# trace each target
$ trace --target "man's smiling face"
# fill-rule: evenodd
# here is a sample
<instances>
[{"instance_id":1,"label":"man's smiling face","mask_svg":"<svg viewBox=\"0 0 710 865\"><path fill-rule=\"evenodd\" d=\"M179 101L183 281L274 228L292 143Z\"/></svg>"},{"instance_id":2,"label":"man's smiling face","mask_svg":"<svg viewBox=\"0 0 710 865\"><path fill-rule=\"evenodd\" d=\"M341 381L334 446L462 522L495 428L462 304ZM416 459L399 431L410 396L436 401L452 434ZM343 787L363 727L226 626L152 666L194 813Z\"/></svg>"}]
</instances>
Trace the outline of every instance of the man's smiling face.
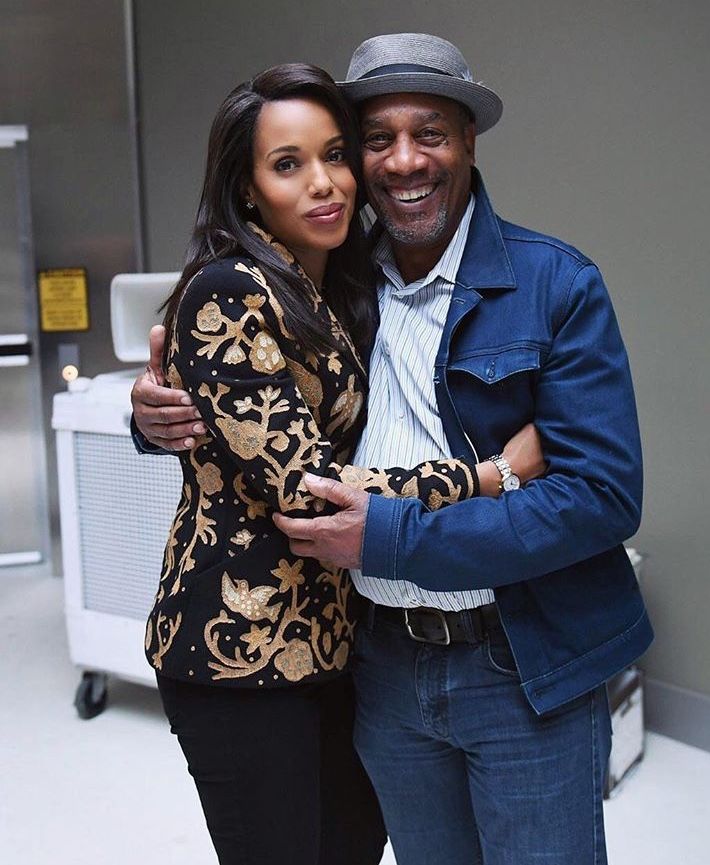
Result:
<instances>
[{"instance_id":1,"label":"man's smiling face","mask_svg":"<svg viewBox=\"0 0 710 865\"><path fill-rule=\"evenodd\" d=\"M474 164L474 127L459 104L447 98L424 94L397 93L366 100L360 111L363 148L363 166L368 197L394 244L406 246L446 246L453 235L465 209L471 189L471 169Z\"/></svg>"}]
</instances>

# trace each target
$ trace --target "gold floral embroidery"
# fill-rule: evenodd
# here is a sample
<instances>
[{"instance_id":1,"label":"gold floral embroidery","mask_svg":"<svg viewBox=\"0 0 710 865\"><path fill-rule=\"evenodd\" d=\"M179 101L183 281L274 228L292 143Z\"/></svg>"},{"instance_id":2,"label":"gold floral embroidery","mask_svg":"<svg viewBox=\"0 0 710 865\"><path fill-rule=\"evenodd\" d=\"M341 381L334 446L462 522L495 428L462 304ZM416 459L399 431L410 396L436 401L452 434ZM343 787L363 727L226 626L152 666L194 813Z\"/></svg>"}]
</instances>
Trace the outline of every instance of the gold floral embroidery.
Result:
<instances>
[{"instance_id":1,"label":"gold floral embroidery","mask_svg":"<svg viewBox=\"0 0 710 865\"><path fill-rule=\"evenodd\" d=\"M323 670L342 669L345 665L349 651L348 641L352 640L353 624L347 617L347 603L352 586L344 571L322 571L315 581L332 587L334 598L324 609L324 623L330 626L325 630L316 618L305 619L301 613L310 600L308 593L299 596L306 581L303 572L306 563L302 558L292 562L281 558L278 566L270 572L280 580L279 588L268 586L251 587L246 579L233 578L225 571L222 578L222 600L232 612L252 623L249 631L238 638L246 645L249 658L245 658L240 647L235 647L231 657L219 647L222 630L238 623L224 610L208 622L204 631L205 645L214 659L207 664L214 672L213 679L240 678L252 675L271 663L289 681L298 681L313 673L316 663ZM308 636L288 638L290 626L304 626ZM288 603L271 603L276 594L291 598Z\"/></svg>"},{"instance_id":2,"label":"gold floral embroidery","mask_svg":"<svg viewBox=\"0 0 710 865\"><path fill-rule=\"evenodd\" d=\"M238 546L243 547L247 550L256 536L256 535L246 529L243 529L236 532L235 535L230 538L230 541Z\"/></svg>"},{"instance_id":3,"label":"gold floral embroidery","mask_svg":"<svg viewBox=\"0 0 710 865\"><path fill-rule=\"evenodd\" d=\"M257 391L261 401L258 405L251 397L235 402L237 415L254 414L259 415L259 421L248 418L236 418L226 413L220 404L220 399L230 392L227 386L218 383L214 392L206 383L200 386L198 394L208 398L212 404L216 423L233 452L242 459L249 461L260 457L266 464L263 471L266 484L276 489L279 509L284 511L305 506L314 499L301 483L304 465L310 464L317 468L320 464L321 453L317 446L319 429L312 418L292 421L286 430L270 429L270 420L275 416L290 411L290 405L287 399L281 399L281 389L270 386ZM288 448L290 454L288 460L274 456L267 447L267 443L280 455ZM287 490L288 477L293 473L299 483L293 490Z\"/></svg>"},{"instance_id":4,"label":"gold floral embroidery","mask_svg":"<svg viewBox=\"0 0 710 865\"><path fill-rule=\"evenodd\" d=\"M266 619L274 623L283 604L268 605L269 600L277 593L277 589L269 586L258 586L251 589L247 580L238 580L236 585L225 571L222 578L222 599L226 606L234 612L238 613L248 620L254 622Z\"/></svg>"},{"instance_id":5,"label":"gold floral embroidery","mask_svg":"<svg viewBox=\"0 0 710 865\"><path fill-rule=\"evenodd\" d=\"M224 609L217 616L206 623L204 630L205 645L215 660L208 663L208 667L214 671L213 680L242 678L253 675L268 665L276 653L287 645L289 641L284 636L286 630L292 623L309 624L301 615L301 611L309 602L310 598L306 596L298 603L296 589L292 589L291 603L284 608L274 633L271 628L255 651L259 653L258 657L249 660L245 659L240 648L235 648L233 657L224 654L219 645L221 627L236 624L236 620L230 617ZM275 593L277 590L271 587L257 587L253 592L262 589ZM225 573L223 580L223 591L226 579L233 585L230 577Z\"/></svg>"},{"instance_id":6,"label":"gold floral embroidery","mask_svg":"<svg viewBox=\"0 0 710 865\"><path fill-rule=\"evenodd\" d=\"M257 310L261 308L266 301L266 298L258 294L249 294L244 297L243 303L249 310ZM262 274L255 268L258 272L261 283L266 284Z\"/></svg>"},{"instance_id":7,"label":"gold floral embroidery","mask_svg":"<svg viewBox=\"0 0 710 865\"><path fill-rule=\"evenodd\" d=\"M224 321L220 307L215 301L209 301L197 312L196 322L199 330L208 333L217 333L221 328Z\"/></svg>"},{"instance_id":8,"label":"gold floral embroidery","mask_svg":"<svg viewBox=\"0 0 710 865\"><path fill-rule=\"evenodd\" d=\"M279 329L284 337L290 341L294 341L294 336L285 325L283 308L276 297L260 269L256 266L250 267L240 262L235 264L235 270L249 274L258 286L265 291L268 296L269 303L279 325ZM266 301L265 297L258 295L247 295L244 300L245 305L250 309L259 309Z\"/></svg>"},{"instance_id":9,"label":"gold floral embroidery","mask_svg":"<svg viewBox=\"0 0 710 865\"><path fill-rule=\"evenodd\" d=\"M249 228L276 251L283 258L286 263L290 265L294 263L295 259L291 252L282 244L276 240L273 235L269 234L253 222L247 222Z\"/></svg>"},{"instance_id":10,"label":"gold floral embroidery","mask_svg":"<svg viewBox=\"0 0 710 865\"><path fill-rule=\"evenodd\" d=\"M196 472L196 476L197 482L206 495L212 495L223 490L222 474L219 468L214 463L208 462L201 465L197 465Z\"/></svg>"},{"instance_id":11,"label":"gold floral embroidery","mask_svg":"<svg viewBox=\"0 0 710 865\"><path fill-rule=\"evenodd\" d=\"M400 497L413 498L419 498L420 493L419 488L419 479L417 476L413 476L404 484L401 490ZM435 506L430 509L437 509ZM431 495L429 500L431 501Z\"/></svg>"},{"instance_id":12,"label":"gold floral embroidery","mask_svg":"<svg viewBox=\"0 0 710 865\"><path fill-rule=\"evenodd\" d=\"M166 380L170 386L175 389L184 389L182 379L174 363L170 363L167 370Z\"/></svg>"},{"instance_id":13,"label":"gold floral embroidery","mask_svg":"<svg viewBox=\"0 0 710 865\"><path fill-rule=\"evenodd\" d=\"M468 495L471 495L474 488L471 472L464 462L453 460L440 460L435 463L428 463L421 467L420 476L422 480L435 478L443 482L448 492L446 495L436 488L432 489L427 500L428 507L432 510L438 510L442 505L456 503L464 497L463 486L455 484L449 472L454 472L459 468L464 472L468 487Z\"/></svg>"},{"instance_id":14,"label":"gold floral embroidery","mask_svg":"<svg viewBox=\"0 0 710 865\"><path fill-rule=\"evenodd\" d=\"M305 578L302 573L304 562L302 559L297 560L293 565L289 564L285 559L280 559L278 568L271 571L274 576L278 577L281 581L278 591L283 593L291 589L296 589L299 585L303 585Z\"/></svg>"},{"instance_id":15,"label":"gold floral embroidery","mask_svg":"<svg viewBox=\"0 0 710 865\"><path fill-rule=\"evenodd\" d=\"M264 373L273 373L277 372L285 367L286 363L276 342L271 335L264 331L260 331L254 338L252 348L249 355L249 359L254 370Z\"/></svg>"},{"instance_id":16,"label":"gold floral embroidery","mask_svg":"<svg viewBox=\"0 0 710 865\"><path fill-rule=\"evenodd\" d=\"M325 606L322 613L324 619L334 622L334 632L337 640L344 636L351 640L354 635L354 625L348 618L347 611L348 601L352 588L352 583L346 571L340 569L322 571L317 578L317 583L326 583L333 587L335 594L335 600Z\"/></svg>"},{"instance_id":17,"label":"gold floral embroidery","mask_svg":"<svg viewBox=\"0 0 710 865\"><path fill-rule=\"evenodd\" d=\"M390 487L390 475L385 471L377 469L371 469L357 466L347 465L341 468L339 472L339 480L349 486L358 489L371 492L377 491L377 493L386 497L396 497L396 492Z\"/></svg>"},{"instance_id":18,"label":"gold floral embroidery","mask_svg":"<svg viewBox=\"0 0 710 865\"><path fill-rule=\"evenodd\" d=\"M261 628L252 623L249 633L241 635L240 640L246 643L248 654L253 654L257 649L267 645L271 640L269 635L271 630L268 626Z\"/></svg>"},{"instance_id":19,"label":"gold floral embroidery","mask_svg":"<svg viewBox=\"0 0 710 865\"><path fill-rule=\"evenodd\" d=\"M253 412L260 416L259 422L249 419L238 419L225 412L219 404L220 399L231 391L226 385L218 384L214 393L207 384L202 384L197 394L210 400L216 417L216 424L224 436L233 452L243 459L248 461L264 455L264 450L269 438L274 436L269 431L269 419L273 415L289 411L289 401L279 399L281 391L270 386L257 392L263 402L257 406L250 397L234 402L238 416Z\"/></svg>"},{"instance_id":20,"label":"gold floral embroidery","mask_svg":"<svg viewBox=\"0 0 710 865\"><path fill-rule=\"evenodd\" d=\"M246 358L246 356L241 346L236 342L227 348L223 357L224 364L235 365L243 362Z\"/></svg>"},{"instance_id":21,"label":"gold floral embroidery","mask_svg":"<svg viewBox=\"0 0 710 865\"><path fill-rule=\"evenodd\" d=\"M251 420L239 420L231 418L219 418L216 423L229 442L232 449L237 455L246 460L252 460L261 455L266 443L268 431L261 425Z\"/></svg>"},{"instance_id":22,"label":"gold floral embroidery","mask_svg":"<svg viewBox=\"0 0 710 865\"><path fill-rule=\"evenodd\" d=\"M167 357L172 357L176 355L179 351L179 347L177 333L175 325L175 321L171 330L171 339L170 344L168 348ZM179 387L183 387L180 384ZM171 385L174 387L176 385Z\"/></svg>"},{"instance_id":23,"label":"gold floral embroidery","mask_svg":"<svg viewBox=\"0 0 710 865\"><path fill-rule=\"evenodd\" d=\"M184 574L192 571L195 566L196 561L193 555L198 540L207 546L215 546L217 542L217 535L214 528L217 524L216 520L208 516L206 512L212 508L212 502L209 497L223 490L223 481L221 471L215 464L208 462L201 465L197 460L196 455L198 448L197 443L191 451L189 457L190 463L195 471L198 487L198 499L195 509L195 526L193 534L179 559L176 578L170 591L170 596L174 596L181 588L181 581Z\"/></svg>"},{"instance_id":24,"label":"gold floral embroidery","mask_svg":"<svg viewBox=\"0 0 710 865\"><path fill-rule=\"evenodd\" d=\"M313 672L314 666L313 654L310 645L299 638L290 641L282 651L274 658L274 666L281 671L286 679L292 682L297 682Z\"/></svg>"},{"instance_id":25,"label":"gold floral embroidery","mask_svg":"<svg viewBox=\"0 0 710 865\"><path fill-rule=\"evenodd\" d=\"M238 498L247 508L246 515L248 519L254 520L260 517L265 517L267 512L267 504L263 501L256 499L249 495L245 479L243 473L240 472L235 476L233 484L234 490Z\"/></svg>"},{"instance_id":26,"label":"gold floral embroidery","mask_svg":"<svg viewBox=\"0 0 710 865\"><path fill-rule=\"evenodd\" d=\"M330 437L337 428L342 426L344 433L356 423L363 405L363 394L355 389L355 376L351 375L348 379L347 388L339 394L331 409L331 421L326 428L326 435Z\"/></svg>"},{"instance_id":27,"label":"gold floral embroidery","mask_svg":"<svg viewBox=\"0 0 710 865\"><path fill-rule=\"evenodd\" d=\"M288 359L286 363L299 391L310 409L315 413L322 404L324 396L322 384L319 377L310 372L303 366L294 360Z\"/></svg>"},{"instance_id":28,"label":"gold floral embroidery","mask_svg":"<svg viewBox=\"0 0 710 865\"><path fill-rule=\"evenodd\" d=\"M266 321L261 309L268 299L261 294L248 294L241 300L245 310L237 321L225 315L219 304L213 300L206 302L197 312L195 321L197 329L191 331L191 335L204 345L196 351L197 357L204 356L211 360L225 343L229 343L222 357L222 362L227 365L238 365L247 358L245 347L249 350L248 358L255 371L271 374L285 368L285 362L278 345L266 327ZM265 290L270 292L260 271L238 263L234 268L245 271ZM273 297L271 305L274 310L282 332L288 334L283 321L283 311ZM252 324L258 329L253 338L247 335L247 324Z\"/></svg>"},{"instance_id":29,"label":"gold floral embroidery","mask_svg":"<svg viewBox=\"0 0 710 865\"><path fill-rule=\"evenodd\" d=\"M266 280L258 266L249 267L249 266L241 262L236 262L235 267L236 271L245 273L250 275L252 278L261 288L266 289L268 288ZM255 295L248 295L247 297L251 299Z\"/></svg>"},{"instance_id":30,"label":"gold floral embroidery","mask_svg":"<svg viewBox=\"0 0 710 865\"><path fill-rule=\"evenodd\" d=\"M152 662L154 667L158 670L162 670L162 659L171 647L182 622L182 613L179 611L174 619L169 619L163 614L159 612L157 616L155 631L158 645L157 651L152 656ZM163 625L167 626L167 635L162 633Z\"/></svg>"},{"instance_id":31,"label":"gold floral embroidery","mask_svg":"<svg viewBox=\"0 0 710 865\"><path fill-rule=\"evenodd\" d=\"M331 468L338 474L341 481L349 486L387 497L425 498L427 506L432 510L436 510L446 504L451 504L473 495L475 487L472 471L465 462L455 460L440 460L424 463L415 470L393 469L385 470L347 465L341 467L332 463Z\"/></svg>"},{"instance_id":32,"label":"gold floral embroidery","mask_svg":"<svg viewBox=\"0 0 710 865\"><path fill-rule=\"evenodd\" d=\"M349 644L344 642L340 643L334 654L333 661L334 666L339 670L343 670L346 666L349 655Z\"/></svg>"},{"instance_id":33,"label":"gold floral embroidery","mask_svg":"<svg viewBox=\"0 0 710 865\"><path fill-rule=\"evenodd\" d=\"M164 553L163 565L163 569L161 574L157 600L161 601L164 595L163 582L174 572L175 566L175 551L178 544L177 536L183 525L184 519L190 507L192 499L192 489L187 483L183 487L183 500L179 506L171 526Z\"/></svg>"},{"instance_id":34,"label":"gold floral embroidery","mask_svg":"<svg viewBox=\"0 0 710 865\"><path fill-rule=\"evenodd\" d=\"M198 330L192 330L191 334L195 339L205 344L195 352L198 357L204 356L211 360L224 343L231 340L232 344L228 350L231 358L243 354L240 344L242 340L250 344L243 331L244 320L234 321L223 314L217 302L209 301L197 312L196 321ZM224 333L220 332L224 326Z\"/></svg>"},{"instance_id":35,"label":"gold floral embroidery","mask_svg":"<svg viewBox=\"0 0 710 865\"><path fill-rule=\"evenodd\" d=\"M362 375L366 377L367 374L358 352L349 334L345 329L327 304L326 307L331 323L331 331L334 337L339 341L345 344L348 348Z\"/></svg>"}]
</instances>

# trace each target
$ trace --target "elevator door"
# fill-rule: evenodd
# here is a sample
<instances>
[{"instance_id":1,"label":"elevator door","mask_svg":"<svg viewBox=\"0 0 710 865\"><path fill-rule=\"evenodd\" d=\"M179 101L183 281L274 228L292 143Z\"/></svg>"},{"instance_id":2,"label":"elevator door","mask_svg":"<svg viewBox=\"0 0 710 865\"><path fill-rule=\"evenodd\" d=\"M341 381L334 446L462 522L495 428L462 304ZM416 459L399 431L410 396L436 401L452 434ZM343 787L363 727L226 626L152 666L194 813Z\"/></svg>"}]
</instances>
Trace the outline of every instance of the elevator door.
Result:
<instances>
[{"instance_id":1,"label":"elevator door","mask_svg":"<svg viewBox=\"0 0 710 865\"><path fill-rule=\"evenodd\" d=\"M37 320L29 200L29 176L27 156L27 133L24 127L0 127L0 566L12 566L42 561L49 554L45 449L42 424L41 381L37 348Z\"/></svg>"}]
</instances>

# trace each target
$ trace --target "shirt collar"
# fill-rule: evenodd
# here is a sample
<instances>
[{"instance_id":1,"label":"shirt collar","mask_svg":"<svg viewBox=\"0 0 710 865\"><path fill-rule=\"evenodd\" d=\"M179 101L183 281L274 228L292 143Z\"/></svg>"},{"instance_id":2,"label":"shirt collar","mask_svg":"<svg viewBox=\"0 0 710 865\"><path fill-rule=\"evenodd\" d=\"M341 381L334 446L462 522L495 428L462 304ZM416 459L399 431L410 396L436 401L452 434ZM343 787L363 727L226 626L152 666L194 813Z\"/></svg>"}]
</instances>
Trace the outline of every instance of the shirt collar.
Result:
<instances>
[{"instance_id":1,"label":"shirt collar","mask_svg":"<svg viewBox=\"0 0 710 865\"><path fill-rule=\"evenodd\" d=\"M409 284L405 283L397 267L389 236L384 231L373 250L373 261L382 271L394 292L399 295L412 294L438 279L454 285L459 269L475 205L475 197L471 194L466 209L450 242L440 258L426 276Z\"/></svg>"}]
</instances>

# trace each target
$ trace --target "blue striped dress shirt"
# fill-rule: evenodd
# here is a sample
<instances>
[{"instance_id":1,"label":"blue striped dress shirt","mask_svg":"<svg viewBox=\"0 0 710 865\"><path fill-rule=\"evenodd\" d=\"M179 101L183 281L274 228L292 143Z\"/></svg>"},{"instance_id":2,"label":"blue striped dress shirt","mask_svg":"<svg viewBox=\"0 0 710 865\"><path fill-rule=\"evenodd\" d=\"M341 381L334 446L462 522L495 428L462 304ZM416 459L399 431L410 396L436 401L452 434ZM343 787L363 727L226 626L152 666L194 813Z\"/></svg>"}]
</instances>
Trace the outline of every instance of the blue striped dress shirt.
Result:
<instances>
[{"instance_id":1,"label":"blue striped dress shirt","mask_svg":"<svg viewBox=\"0 0 710 865\"><path fill-rule=\"evenodd\" d=\"M446 459L452 456L437 409L433 380L434 364L476 201L472 195L457 230L442 256L426 277L406 285L398 271L388 237L383 234L374 251L374 260L380 272L378 287L380 322L371 358L367 424L354 457L354 465L374 467L412 467L427 460ZM351 574L359 592L376 603L396 607L427 606L449 611L457 611L493 602L495 597L490 589L444 592L427 591L405 580L393 581L365 575L355 569Z\"/></svg>"}]
</instances>

